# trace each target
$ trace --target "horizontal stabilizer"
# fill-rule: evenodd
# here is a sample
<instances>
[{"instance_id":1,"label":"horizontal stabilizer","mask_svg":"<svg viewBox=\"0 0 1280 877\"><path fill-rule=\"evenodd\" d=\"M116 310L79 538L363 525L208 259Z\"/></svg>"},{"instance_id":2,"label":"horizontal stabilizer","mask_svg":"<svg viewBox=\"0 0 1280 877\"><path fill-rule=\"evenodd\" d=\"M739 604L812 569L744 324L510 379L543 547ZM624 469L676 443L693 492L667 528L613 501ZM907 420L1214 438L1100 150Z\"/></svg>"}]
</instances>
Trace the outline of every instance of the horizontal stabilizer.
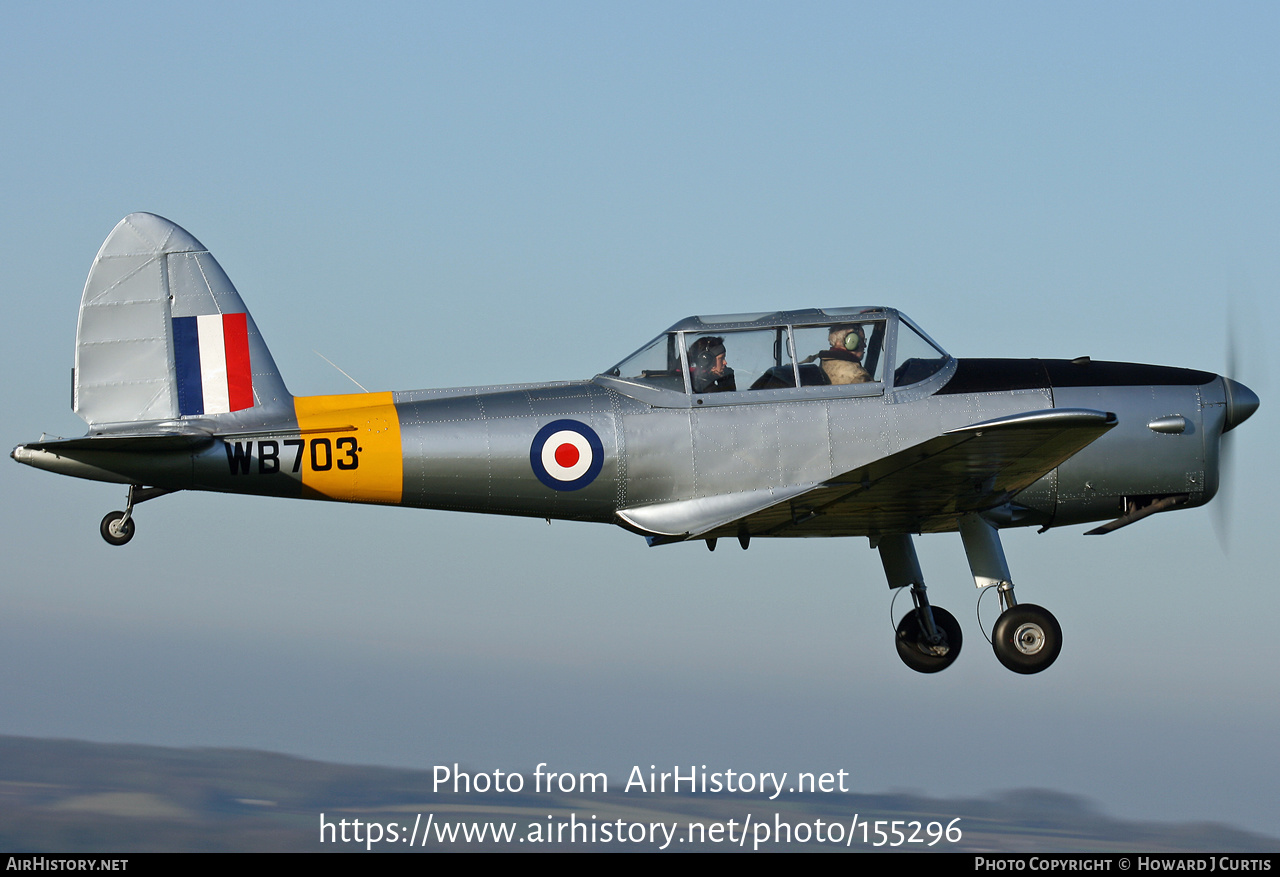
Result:
<instances>
[{"instance_id":1,"label":"horizontal stabilizer","mask_svg":"<svg viewBox=\"0 0 1280 877\"><path fill-rule=\"evenodd\" d=\"M211 444L215 440L211 434L190 434L88 436L80 438L33 442L19 447L32 450L53 453L80 451L144 452L159 453L182 450L198 450Z\"/></svg>"},{"instance_id":2,"label":"horizontal stabilizer","mask_svg":"<svg viewBox=\"0 0 1280 877\"><path fill-rule=\"evenodd\" d=\"M173 478L190 480L192 457L212 445L216 438L206 433L175 434L92 436L70 439L43 440L15 447L10 456L17 462L56 473L94 480L128 484L135 484L155 478ZM140 468L147 474L139 477Z\"/></svg>"}]
</instances>

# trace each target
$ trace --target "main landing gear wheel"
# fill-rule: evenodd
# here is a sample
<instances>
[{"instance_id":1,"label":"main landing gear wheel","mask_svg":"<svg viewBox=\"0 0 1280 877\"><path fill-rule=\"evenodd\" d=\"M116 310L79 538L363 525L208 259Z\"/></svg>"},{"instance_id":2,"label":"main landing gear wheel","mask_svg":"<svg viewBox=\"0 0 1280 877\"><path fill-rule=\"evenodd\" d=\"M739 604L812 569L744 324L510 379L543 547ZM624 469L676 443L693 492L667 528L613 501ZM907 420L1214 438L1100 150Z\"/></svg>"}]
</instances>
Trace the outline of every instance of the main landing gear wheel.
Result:
<instances>
[{"instance_id":1,"label":"main landing gear wheel","mask_svg":"<svg viewBox=\"0 0 1280 877\"><path fill-rule=\"evenodd\" d=\"M105 541L114 546L122 546L131 540L135 532L135 526L132 519L126 517L126 513L121 511L112 511L103 518L100 527L100 532Z\"/></svg>"},{"instance_id":2,"label":"main landing gear wheel","mask_svg":"<svg viewBox=\"0 0 1280 877\"><path fill-rule=\"evenodd\" d=\"M1004 611L996 621L992 634L992 643L997 659L1009 670L1023 674L1034 674L1047 669L1058 657L1062 644L1062 630L1056 618L1047 610L1037 605L1020 603Z\"/></svg>"},{"instance_id":3,"label":"main landing gear wheel","mask_svg":"<svg viewBox=\"0 0 1280 877\"><path fill-rule=\"evenodd\" d=\"M932 616L940 637L940 641L931 645L919 617L920 609L914 609L906 614L898 625L895 642L899 656L908 667L920 673L936 673L948 667L959 655L963 640L960 625L948 611L937 606L931 606Z\"/></svg>"}]
</instances>

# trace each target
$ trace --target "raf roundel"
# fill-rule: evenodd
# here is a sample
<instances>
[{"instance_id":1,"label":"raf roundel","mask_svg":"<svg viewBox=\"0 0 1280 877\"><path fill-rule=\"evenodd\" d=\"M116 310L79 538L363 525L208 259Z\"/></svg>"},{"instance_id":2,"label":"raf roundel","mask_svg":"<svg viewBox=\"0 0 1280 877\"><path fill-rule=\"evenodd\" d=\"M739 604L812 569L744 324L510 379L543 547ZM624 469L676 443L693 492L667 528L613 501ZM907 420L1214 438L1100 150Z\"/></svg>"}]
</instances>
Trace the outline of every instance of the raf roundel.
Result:
<instances>
[{"instance_id":1,"label":"raf roundel","mask_svg":"<svg viewBox=\"0 0 1280 877\"><path fill-rule=\"evenodd\" d=\"M571 491L581 489L593 482L602 469L604 458L603 446L596 432L586 424L575 420L563 419L549 423L540 429L534 438L530 450L530 463L535 474L544 485L557 491Z\"/></svg>"}]
</instances>

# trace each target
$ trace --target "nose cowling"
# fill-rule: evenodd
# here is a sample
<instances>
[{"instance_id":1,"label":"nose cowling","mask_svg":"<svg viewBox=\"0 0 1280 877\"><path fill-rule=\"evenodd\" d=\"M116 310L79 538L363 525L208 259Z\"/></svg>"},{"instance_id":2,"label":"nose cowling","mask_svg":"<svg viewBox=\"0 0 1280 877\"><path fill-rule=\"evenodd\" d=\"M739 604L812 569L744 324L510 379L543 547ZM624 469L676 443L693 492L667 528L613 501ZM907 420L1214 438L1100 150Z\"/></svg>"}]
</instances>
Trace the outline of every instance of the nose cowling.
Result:
<instances>
[{"instance_id":1,"label":"nose cowling","mask_svg":"<svg viewBox=\"0 0 1280 877\"><path fill-rule=\"evenodd\" d=\"M1229 378L1224 377L1223 381L1226 393L1226 415L1223 432L1229 431L1247 420L1257 409L1260 403L1259 397L1246 386Z\"/></svg>"}]
</instances>

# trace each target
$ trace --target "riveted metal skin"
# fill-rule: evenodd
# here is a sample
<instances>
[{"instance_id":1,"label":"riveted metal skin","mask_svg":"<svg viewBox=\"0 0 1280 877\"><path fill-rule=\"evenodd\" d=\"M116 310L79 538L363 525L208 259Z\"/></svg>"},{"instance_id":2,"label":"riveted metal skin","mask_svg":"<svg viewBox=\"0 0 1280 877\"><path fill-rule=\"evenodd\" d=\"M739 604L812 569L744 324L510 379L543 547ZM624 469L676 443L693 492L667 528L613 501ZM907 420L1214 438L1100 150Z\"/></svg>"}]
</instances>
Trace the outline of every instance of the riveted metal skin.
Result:
<instances>
[{"instance_id":1,"label":"riveted metal skin","mask_svg":"<svg viewBox=\"0 0 1280 877\"><path fill-rule=\"evenodd\" d=\"M955 359L904 315L888 307L810 309L683 319L615 366L589 380L309 397L292 397L240 296L212 255L191 234L159 216L135 213L117 224L95 259L82 295L73 378L73 408L90 426L80 439L42 439L13 449L15 461L56 473L129 485L127 506L101 520L100 535L117 547L134 538L134 506L176 490L199 490L607 523L644 535L650 545L734 537L745 550L755 537L865 536L879 549L889 586L910 588L914 609L895 627L898 654L913 671L935 673L956 660L964 639L953 614L930 604L911 534L960 531L975 585L996 588L1003 611L994 627L993 648L1000 662L1017 673L1040 673L1058 659L1062 630L1048 609L1018 602L998 530L1106 521L1089 533L1108 534L1159 513L1208 503L1218 489L1222 435L1250 418L1260 402L1243 384L1208 372L1152 365L1074 360Z\"/></svg>"},{"instance_id":2,"label":"riveted metal skin","mask_svg":"<svg viewBox=\"0 0 1280 877\"><path fill-rule=\"evenodd\" d=\"M999 525L1053 526L1117 518L1132 497L1186 496L1183 505L1203 505L1217 490L1218 437L1255 410L1258 398L1240 384L1197 370L1087 360L956 360L891 307L813 309L720 317L689 317L665 333L681 357L667 382L638 380L607 373L588 381L292 398L238 294L208 251L190 234L157 216L136 214L121 221L100 251L86 286L78 332L75 407L91 426L84 439L34 442L14 450L17 461L75 476L169 489L194 489L616 523L659 541L726 536L837 536L956 530L963 515L982 512ZM244 324L253 403L224 412L188 414L177 329L239 313ZM694 394L680 375L690 339L715 334L733 358L736 344L754 337L777 337L776 381L714 393ZM876 380L838 386L806 381L800 343L843 321L868 328L881 365ZM230 351L203 380L206 395L234 370ZM1081 412L1054 422L1049 411Z\"/></svg>"},{"instance_id":3,"label":"riveted metal skin","mask_svg":"<svg viewBox=\"0 0 1280 877\"><path fill-rule=\"evenodd\" d=\"M14 460L65 475L136 485L370 503L619 524L658 543L694 539L879 535L957 530L966 515L979 514L996 526L1056 526L1112 519L1170 496L1183 508L1208 503L1218 488L1219 438L1257 409L1257 397L1243 385L1203 371L1137 364L1056 360L954 359L901 313L886 307L811 309L680 320L644 350L667 351L666 370L614 368L589 380L315 397L291 397L239 294L203 244L167 219L136 213L119 224L98 253L84 291L76 350L75 409L91 427L85 438L33 442L14 449ZM858 327L868 380L834 386L814 362L841 325ZM740 373L713 392L693 393L691 344L711 337ZM752 344L773 358L748 368L743 357Z\"/></svg>"}]
</instances>

